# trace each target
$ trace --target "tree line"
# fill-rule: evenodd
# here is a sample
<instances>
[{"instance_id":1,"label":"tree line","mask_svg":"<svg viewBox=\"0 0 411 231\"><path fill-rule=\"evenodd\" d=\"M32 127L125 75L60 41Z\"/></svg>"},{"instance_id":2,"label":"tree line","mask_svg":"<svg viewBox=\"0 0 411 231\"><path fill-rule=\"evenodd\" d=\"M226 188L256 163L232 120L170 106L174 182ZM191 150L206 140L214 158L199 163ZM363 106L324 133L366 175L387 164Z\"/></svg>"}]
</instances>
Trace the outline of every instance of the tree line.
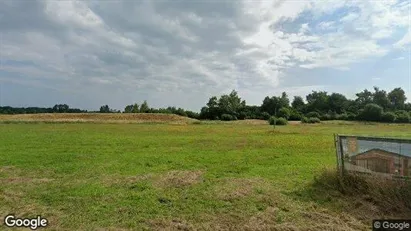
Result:
<instances>
[{"instance_id":1,"label":"tree line","mask_svg":"<svg viewBox=\"0 0 411 231\"><path fill-rule=\"evenodd\" d=\"M135 103L126 106L123 111L113 109L106 105L101 106L99 111L90 111L72 108L65 104L58 104L51 108L31 107L26 108L8 107L0 107L0 114L56 113L140 113L157 113L174 114L202 120L233 120L256 119L267 120L271 117L280 118L287 120L303 121L334 120L349 120L370 121L393 122L406 123L411 122L411 103L406 102L407 98L405 92L402 88L396 88L388 92L375 87L371 91L366 89L356 94L355 99L349 99L341 93L329 93L325 91L313 91L304 98L300 96L296 96L291 100L285 91L279 96L266 96L263 100L261 105L247 105L245 100L242 100L238 93L234 90L228 94L221 95L220 97L212 96L199 113L174 107L160 108L150 108L146 100L142 104Z\"/></svg>"},{"instance_id":2,"label":"tree line","mask_svg":"<svg viewBox=\"0 0 411 231\"><path fill-rule=\"evenodd\" d=\"M292 101L284 91L280 96L266 96L260 106L253 106L247 105L245 101L240 98L235 90L228 94L219 97L214 96L210 98L207 104L201 110L200 115L200 119L218 120L257 119L262 119L267 120L271 117L282 118L288 120L307 121L330 120L349 120L370 121L393 122L407 123L411 121L411 103L406 103L407 98L405 92L402 88L396 88L388 92L385 91L375 86L372 91L366 89L356 94L356 99L349 99L341 93L329 93L325 91L313 91L305 97L305 101L302 96L295 96Z\"/></svg>"},{"instance_id":3,"label":"tree line","mask_svg":"<svg viewBox=\"0 0 411 231\"><path fill-rule=\"evenodd\" d=\"M8 106L0 107L0 114L28 114L47 113L84 113L88 111L75 108L71 108L66 104L57 104L54 106L49 108L39 107L12 107Z\"/></svg>"}]
</instances>

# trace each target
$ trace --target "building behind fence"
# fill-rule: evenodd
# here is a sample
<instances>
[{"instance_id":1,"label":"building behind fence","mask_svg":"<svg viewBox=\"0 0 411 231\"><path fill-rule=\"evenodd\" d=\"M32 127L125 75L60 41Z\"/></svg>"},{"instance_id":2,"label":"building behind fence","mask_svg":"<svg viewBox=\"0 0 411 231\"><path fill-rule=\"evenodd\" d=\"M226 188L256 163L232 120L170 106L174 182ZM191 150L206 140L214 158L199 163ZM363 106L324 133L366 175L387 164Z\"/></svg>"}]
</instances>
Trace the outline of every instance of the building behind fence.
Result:
<instances>
[{"instance_id":1,"label":"building behind fence","mask_svg":"<svg viewBox=\"0 0 411 231\"><path fill-rule=\"evenodd\" d=\"M337 135L335 141L336 143L338 167L341 172L344 170L352 172L371 173L377 175L407 177L411 177L411 139L382 138L358 136Z\"/></svg>"}]
</instances>

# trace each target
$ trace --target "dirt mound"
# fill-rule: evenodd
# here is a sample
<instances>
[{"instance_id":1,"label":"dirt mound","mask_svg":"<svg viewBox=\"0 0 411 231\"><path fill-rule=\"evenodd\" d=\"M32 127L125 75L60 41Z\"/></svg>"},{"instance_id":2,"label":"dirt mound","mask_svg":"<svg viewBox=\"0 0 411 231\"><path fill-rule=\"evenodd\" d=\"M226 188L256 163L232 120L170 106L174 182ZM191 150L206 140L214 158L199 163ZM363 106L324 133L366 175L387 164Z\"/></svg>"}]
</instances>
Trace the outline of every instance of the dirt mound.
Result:
<instances>
[{"instance_id":1,"label":"dirt mound","mask_svg":"<svg viewBox=\"0 0 411 231\"><path fill-rule=\"evenodd\" d=\"M175 123L180 124L191 123L197 120L171 114L143 113L45 113L43 114L28 114L6 115L0 115L0 121L3 122L87 122L110 123Z\"/></svg>"}]
</instances>

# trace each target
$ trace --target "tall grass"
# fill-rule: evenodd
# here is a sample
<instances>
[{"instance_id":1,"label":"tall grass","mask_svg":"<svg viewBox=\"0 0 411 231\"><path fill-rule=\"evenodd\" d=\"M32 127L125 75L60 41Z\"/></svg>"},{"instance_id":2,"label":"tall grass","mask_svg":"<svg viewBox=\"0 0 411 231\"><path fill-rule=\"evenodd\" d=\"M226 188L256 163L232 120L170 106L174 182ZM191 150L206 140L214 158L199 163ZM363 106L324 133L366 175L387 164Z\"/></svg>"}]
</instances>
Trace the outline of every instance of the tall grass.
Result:
<instances>
[{"instance_id":1,"label":"tall grass","mask_svg":"<svg viewBox=\"0 0 411 231\"><path fill-rule=\"evenodd\" d=\"M394 212L397 211L411 210L411 181L407 179L390 178L379 176L358 174L345 172L341 174L334 170L326 170L314 179L314 186L329 190L332 189L337 190L346 196L363 198L365 200L371 202L382 209L386 211Z\"/></svg>"}]
</instances>

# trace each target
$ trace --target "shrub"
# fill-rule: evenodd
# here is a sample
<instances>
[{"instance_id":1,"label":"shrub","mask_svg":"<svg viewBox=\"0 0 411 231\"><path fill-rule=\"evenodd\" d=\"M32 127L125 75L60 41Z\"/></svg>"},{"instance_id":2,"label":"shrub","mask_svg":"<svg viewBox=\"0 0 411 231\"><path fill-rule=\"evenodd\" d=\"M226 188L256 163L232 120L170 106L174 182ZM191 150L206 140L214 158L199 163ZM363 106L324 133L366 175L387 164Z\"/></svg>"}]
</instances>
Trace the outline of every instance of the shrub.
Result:
<instances>
[{"instance_id":1,"label":"shrub","mask_svg":"<svg viewBox=\"0 0 411 231\"><path fill-rule=\"evenodd\" d=\"M329 111L328 113L324 114L325 115L318 117L322 120L336 120L338 116L338 114L337 113L333 111ZM312 117L317 117L315 116L309 116Z\"/></svg>"},{"instance_id":2,"label":"shrub","mask_svg":"<svg viewBox=\"0 0 411 231\"><path fill-rule=\"evenodd\" d=\"M277 122L276 125L287 125L288 124L288 120L284 118L281 117L277 119L276 122Z\"/></svg>"},{"instance_id":3,"label":"shrub","mask_svg":"<svg viewBox=\"0 0 411 231\"><path fill-rule=\"evenodd\" d=\"M320 123L322 121L317 117L311 117L308 119L309 123L314 123L312 124L316 123Z\"/></svg>"},{"instance_id":4,"label":"shrub","mask_svg":"<svg viewBox=\"0 0 411 231\"><path fill-rule=\"evenodd\" d=\"M270 119L270 114L266 112L263 112L261 115L262 119L266 120Z\"/></svg>"},{"instance_id":5,"label":"shrub","mask_svg":"<svg viewBox=\"0 0 411 231\"><path fill-rule=\"evenodd\" d=\"M320 118L320 114L317 112L309 112L309 114L308 112L306 116L309 117L307 118L314 117Z\"/></svg>"},{"instance_id":6,"label":"shrub","mask_svg":"<svg viewBox=\"0 0 411 231\"><path fill-rule=\"evenodd\" d=\"M383 108L380 106L376 104L367 104L362 112L360 117L362 120L371 121L380 121L383 113Z\"/></svg>"},{"instance_id":7,"label":"shrub","mask_svg":"<svg viewBox=\"0 0 411 231\"><path fill-rule=\"evenodd\" d=\"M395 122L396 118L397 117L395 113L391 112L384 112L381 117L381 121L384 122L390 123Z\"/></svg>"},{"instance_id":8,"label":"shrub","mask_svg":"<svg viewBox=\"0 0 411 231\"><path fill-rule=\"evenodd\" d=\"M409 123L410 121L410 114L409 116L408 112L404 111L397 111L396 114L397 114L397 118L396 122L401 123Z\"/></svg>"},{"instance_id":9,"label":"shrub","mask_svg":"<svg viewBox=\"0 0 411 231\"><path fill-rule=\"evenodd\" d=\"M352 121L356 120L357 116L355 113L350 112L346 115L348 116L347 119L347 120Z\"/></svg>"},{"instance_id":10,"label":"shrub","mask_svg":"<svg viewBox=\"0 0 411 231\"><path fill-rule=\"evenodd\" d=\"M281 118L275 118L277 117L273 116L269 118L269 124L272 125L287 125L288 123L288 122L285 118L279 117Z\"/></svg>"},{"instance_id":11,"label":"shrub","mask_svg":"<svg viewBox=\"0 0 411 231\"><path fill-rule=\"evenodd\" d=\"M284 118L288 120L290 118L291 114L291 113L290 109L283 107L278 111L278 116Z\"/></svg>"},{"instance_id":12,"label":"shrub","mask_svg":"<svg viewBox=\"0 0 411 231\"><path fill-rule=\"evenodd\" d=\"M335 119L340 120L348 120L349 117L347 113L344 113L336 116L338 117Z\"/></svg>"},{"instance_id":13,"label":"shrub","mask_svg":"<svg viewBox=\"0 0 411 231\"><path fill-rule=\"evenodd\" d=\"M272 125L276 124L276 122L277 118L275 116L271 116L268 120L269 124Z\"/></svg>"},{"instance_id":14,"label":"shrub","mask_svg":"<svg viewBox=\"0 0 411 231\"><path fill-rule=\"evenodd\" d=\"M293 111L292 111L289 118L290 121L300 121L303 117L299 112Z\"/></svg>"},{"instance_id":15,"label":"shrub","mask_svg":"<svg viewBox=\"0 0 411 231\"><path fill-rule=\"evenodd\" d=\"M308 118L307 117L303 117L301 121L303 123L308 123L312 124L316 123L320 123L321 121L320 119L316 117L312 117Z\"/></svg>"},{"instance_id":16,"label":"shrub","mask_svg":"<svg viewBox=\"0 0 411 231\"><path fill-rule=\"evenodd\" d=\"M309 123L309 119L308 118L304 116L303 118L302 116L301 123Z\"/></svg>"},{"instance_id":17,"label":"shrub","mask_svg":"<svg viewBox=\"0 0 411 231\"><path fill-rule=\"evenodd\" d=\"M221 120L225 121L229 121L234 120L233 116L229 114L222 114L221 116Z\"/></svg>"},{"instance_id":18,"label":"shrub","mask_svg":"<svg viewBox=\"0 0 411 231\"><path fill-rule=\"evenodd\" d=\"M320 119L325 121L330 120L331 120L331 116L327 113L328 114L324 114L319 117Z\"/></svg>"},{"instance_id":19,"label":"shrub","mask_svg":"<svg viewBox=\"0 0 411 231\"><path fill-rule=\"evenodd\" d=\"M244 112L240 112L238 118L239 120L243 120L247 118L247 114Z\"/></svg>"}]
</instances>

